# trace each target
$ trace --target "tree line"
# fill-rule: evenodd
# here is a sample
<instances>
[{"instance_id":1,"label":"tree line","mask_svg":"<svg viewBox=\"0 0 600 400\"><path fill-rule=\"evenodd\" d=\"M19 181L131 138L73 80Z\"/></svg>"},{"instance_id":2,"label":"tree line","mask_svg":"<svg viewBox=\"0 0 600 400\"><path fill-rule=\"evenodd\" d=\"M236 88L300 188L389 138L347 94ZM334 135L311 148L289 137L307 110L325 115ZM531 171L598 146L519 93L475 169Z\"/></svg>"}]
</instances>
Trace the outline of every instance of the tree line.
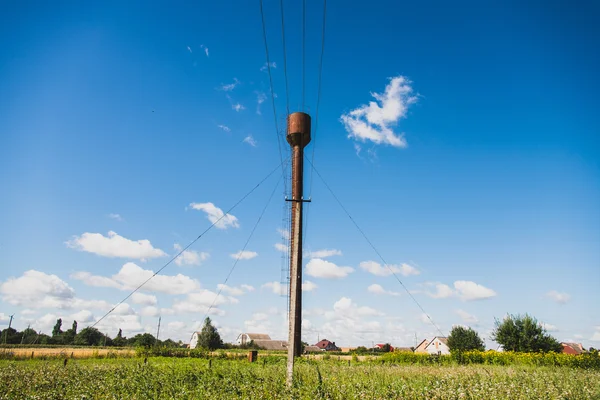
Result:
<instances>
[{"instance_id":1,"label":"tree line","mask_svg":"<svg viewBox=\"0 0 600 400\"><path fill-rule=\"evenodd\" d=\"M91 327L87 327L78 331L78 325L77 321L73 321L71 328L63 331L63 321L59 318L53 328L51 335L40 333L29 327L21 332L11 327L0 331L0 343L5 344L42 345L55 345L98 346L131 347L149 347L157 345L167 347L181 347L185 344L181 341L176 342L170 339L161 341L156 339L152 334L148 333L138 334L130 338L124 337L120 328L116 337L111 337L95 328Z\"/></svg>"},{"instance_id":2,"label":"tree line","mask_svg":"<svg viewBox=\"0 0 600 400\"><path fill-rule=\"evenodd\" d=\"M494 328L491 334L490 339L501 345L504 351L520 352L527 353L545 353L549 352L562 353L562 345L558 340L548 333L544 326L537 321L537 319L527 314L523 315L508 315L503 320L496 319ZM485 351L485 347L484 342L476 331L469 327L458 326L454 326L451 331L448 337L448 346L452 354L460 356L462 352L474 350ZM589 351L595 351L592 347Z\"/></svg>"}]
</instances>

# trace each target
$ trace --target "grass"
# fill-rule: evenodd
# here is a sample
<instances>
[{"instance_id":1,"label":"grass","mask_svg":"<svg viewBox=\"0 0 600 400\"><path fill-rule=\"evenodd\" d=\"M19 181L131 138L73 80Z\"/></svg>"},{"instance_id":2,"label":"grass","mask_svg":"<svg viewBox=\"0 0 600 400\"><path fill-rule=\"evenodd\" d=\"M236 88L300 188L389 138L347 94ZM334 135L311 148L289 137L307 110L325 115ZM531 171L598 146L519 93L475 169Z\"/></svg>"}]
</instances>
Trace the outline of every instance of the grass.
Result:
<instances>
[{"instance_id":1,"label":"grass","mask_svg":"<svg viewBox=\"0 0 600 400\"><path fill-rule=\"evenodd\" d=\"M149 358L147 364L141 359L69 359L65 365L63 360L32 360L22 361L0 360L0 399L28 398L43 399L169 399L173 398L188 399L204 398L217 399L239 398L244 399L313 399L317 398L334 399L536 399L600 399L600 371L560 367L473 365L466 366L373 364L367 363L301 360L296 367L296 385L289 391L285 385L285 358L274 357L252 364L246 362L221 359L208 360L200 359Z\"/></svg>"}]
</instances>

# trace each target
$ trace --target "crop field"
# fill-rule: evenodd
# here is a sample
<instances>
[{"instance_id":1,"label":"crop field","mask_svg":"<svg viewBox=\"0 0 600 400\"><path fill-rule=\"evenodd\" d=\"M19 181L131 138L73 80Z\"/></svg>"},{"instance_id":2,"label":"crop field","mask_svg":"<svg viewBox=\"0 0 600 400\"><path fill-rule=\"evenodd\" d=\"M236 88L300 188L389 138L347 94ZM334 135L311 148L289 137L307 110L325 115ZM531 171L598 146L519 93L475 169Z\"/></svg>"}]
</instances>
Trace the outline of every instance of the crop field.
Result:
<instances>
[{"instance_id":1,"label":"crop field","mask_svg":"<svg viewBox=\"0 0 600 400\"><path fill-rule=\"evenodd\" d=\"M491 365L445 366L403 365L325 360L315 361L299 360L296 370L296 385L289 391L285 385L285 360L280 357L268 357L255 363L222 359L166 358L156 357L145 360L140 358L118 359L91 359L47 360L0 360L0 399L196 399L200 398L213 399L286 399L290 398L303 399L497 399L600 399L600 371L566 367L500 366Z\"/></svg>"}]
</instances>

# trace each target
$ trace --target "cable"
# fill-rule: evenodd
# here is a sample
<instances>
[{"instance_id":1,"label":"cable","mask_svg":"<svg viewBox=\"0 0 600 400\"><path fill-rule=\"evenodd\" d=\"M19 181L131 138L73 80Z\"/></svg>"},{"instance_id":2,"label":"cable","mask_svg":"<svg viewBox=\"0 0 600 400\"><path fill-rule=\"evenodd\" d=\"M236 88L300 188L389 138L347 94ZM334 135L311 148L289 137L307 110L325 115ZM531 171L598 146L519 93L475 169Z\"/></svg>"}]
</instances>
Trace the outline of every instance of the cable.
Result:
<instances>
[{"instance_id":1,"label":"cable","mask_svg":"<svg viewBox=\"0 0 600 400\"><path fill-rule=\"evenodd\" d=\"M282 171L282 176L286 175L285 174L283 163L283 157L281 147L281 141L279 131L275 102L275 98L273 82L272 77L270 60L267 40L266 27L263 8L263 0L260 0L260 8L262 24L263 37L265 48L267 68L269 79L273 113L276 132L278 144L278 148L280 159ZM284 179L284 190L287 191L287 185ZM287 72L286 74L286 95L287 93ZM284 71L285 69L285 51L284 53ZM288 106L288 115L289 113L289 104ZM285 48L285 41L284 46ZM283 19L283 13L282 16Z\"/></svg>"},{"instance_id":2,"label":"cable","mask_svg":"<svg viewBox=\"0 0 600 400\"><path fill-rule=\"evenodd\" d=\"M252 237L271 201L274 195L276 190L279 186L281 179L279 179L275 187L269 197L266 204L263 209L251 232L242 249L238 254L226 278L223 283L219 288L218 292L209 308L208 309L202 321L204 321L214 306L222 291L224 286L228 281L241 257L243 253L247 247Z\"/></svg>"},{"instance_id":3,"label":"cable","mask_svg":"<svg viewBox=\"0 0 600 400\"><path fill-rule=\"evenodd\" d=\"M306 0L303 0L302 11L302 111L305 112L305 38L306 16Z\"/></svg>"},{"instance_id":4,"label":"cable","mask_svg":"<svg viewBox=\"0 0 600 400\"><path fill-rule=\"evenodd\" d=\"M327 0L324 0L323 7L322 39L321 44L321 50L318 77L318 85L317 100L315 120L315 128L312 143L312 157L311 165L314 165L314 160L318 128L319 118L319 113L321 94L322 71L325 40L326 11ZM307 234L310 208L311 203L307 203L305 228L304 233L303 243L306 243L306 238ZM309 198L312 198L313 172L311 168L309 188Z\"/></svg>"},{"instance_id":5,"label":"cable","mask_svg":"<svg viewBox=\"0 0 600 400\"><path fill-rule=\"evenodd\" d=\"M315 119L315 129L313 137L312 152L312 159L311 164L314 164L314 159L319 119L319 112L321 96L321 88L322 76L323 62L325 39L326 15L326 10L327 0L324 0L323 7L322 39L321 44L321 50L319 66L318 79L318 84L317 101ZM312 196L313 173L311 172L310 182L309 186L310 196Z\"/></svg>"},{"instance_id":6,"label":"cable","mask_svg":"<svg viewBox=\"0 0 600 400\"><path fill-rule=\"evenodd\" d=\"M281 19L282 31L283 54L284 68L285 83L286 91L286 107L287 115L291 114L290 113L289 106L289 89L288 85L287 66L286 49L285 32L284 15L283 0L280 0ZM261 5L263 1L261 0Z\"/></svg>"},{"instance_id":7,"label":"cable","mask_svg":"<svg viewBox=\"0 0 600 400\"><path fill-rule=\"evenodd\" d=\"M381 260L384 265L388 268L391 273L396 279L414 302L428 319L436 330L440 333L442 337L445 337L444 333L441 330L435 323L429 315L404 284L394 271L387 263L381 254L369 239L364 232L346 209L330 187L325 181L321 175L311 162L308 160L311 165L311 167L329 191L336 201L352 222L367 242L375 252Z\"/></svg>"},{"instance_id":8,"label":"cable","mask_svg":"<svg viewBox=\"0 0 600 400\"><path fill-rule=\"evenodd\" d=\"M196 242L205 234L210 230L241 203L272 175L280 167L279 165L273 170L229 209L217 220L213 223L197 237L181 250L172 258L152 275L138 286L122 300L92 325L90 326L93 328L104 319L119 306L122 304L141 288L157 275L169 265Z\"/></svg>"}]
</instances>

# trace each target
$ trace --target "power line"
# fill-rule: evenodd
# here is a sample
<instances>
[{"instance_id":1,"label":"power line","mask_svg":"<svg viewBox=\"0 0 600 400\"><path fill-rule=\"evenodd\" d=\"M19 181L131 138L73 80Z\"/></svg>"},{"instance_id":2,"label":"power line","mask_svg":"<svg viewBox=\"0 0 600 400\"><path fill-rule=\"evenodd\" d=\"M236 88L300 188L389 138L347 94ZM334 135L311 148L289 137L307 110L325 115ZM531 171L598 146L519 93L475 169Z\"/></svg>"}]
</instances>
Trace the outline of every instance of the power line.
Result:
<instances>
[{"instance_id":1,"label":"power line","mask_svg":"<svg viewBox=\"0 0 600 400\"><path fill-rule=\"evenodd\" d=\"M284 14L283 0L280 0L281 19L282 31L283 54L284 68L284 72L286 92L286 107L287 115L291 114L290 113L289 106L289 89L288 85L287 66L286 48ZM261 0L261 5L263 1Z\"/></svg>"},{"instance_id":2,"label":"power line","mask_svg":"<svg viewBox=\"0 0 600 400\"><path fill-rule=\"evenodd\" d=\"M323 15L322 30L321 51L320 56L318 78L317 101L315 115L315 129L312 141L312 159L311 163L314 164L314 159L319 119L319 112L321 96L322 71L323 67L323 61L325 41L326 15L326 10L327 0L324 0L323 5ZM309 187L309 191L311 197L312 195L313 173L311 172L310 182Z\"/></svg>"},{"instance_id":3,"label":"power line","mask_svg":"<svg viewBox=\"0 0 600 400\"><path fill-rule=\"evenodd\" d=\"M317 100L315 120L315 129L312 140L312 146L311 165L314 165L314 160L319 119L319 112L321 96L321 89L323 62L325 40L326 10L327 0L324 0L323 7L322 37L321 44L321 51L319 64L318 81ZM310 209L311 203L307 203L307 207L305 215L305 220L304 237L303 239L304 243L307 234ZM309 198L312 198L313 173L311 168L309 188Z\"/></svg>"},{"instance_id":4,"label":"power line","mask_svg":"<svg viewBox=\"0 0 600 400\"><path fill-rule=\"evenodd\" d=\"M265 21L263 7L263 0L260 0L260 8L262 24L263 37L265 48L267 69L269 78L270 86L270 90L274 120L278 144L278 148L280 159L282 171L282 176L284 176L285 172L283 164L283 157L281 147L281 140L279 132L275 102L275 98L274 89L271 70L271 66L269 54L266 30L266 26ZM284 179L284 190L287 191L287 186ZM286 73L286 96L287 94L287 71ZM285 50L284 52L284 71L285 69ZM289 113L289 103L288 105L288 115ZM282 15L282 25L283 23L283 14ZM285 49L285 41L284 43L284 51ZM283 13L283 7L281 12Z\"/></svg>"},{"instance_id":5,"label":"power line","mask_svg":"<svg viewBox=\"0 0 600 400\"><path fill-rule=\"evenodd\" d=\"M269 178L280 166L279 165L274 169L264 178L231 207L218 219L214 222L197 237L181 250L165 264L152 275L138 286L122 300L92 325L90 327L94 327L104 319L118 307L122 304L163 270L188 249L232 211Z\"/></svg>"},{"instance_id":6,"label":"power line","mask_svg":"<svg viewBox=\"0 0 600 400\"><path fill-rule=\"evenodd\" d=\"M444 337L444 334L421 305L404 284L394 271L387 263L383 257L354 219L350 214L318 171L311 162L307 159L310 163L311 167L320 179L342 209L363 237L378 256L382 262L400 284L409 296L427 318L435 329Z\"/></svg>"},{"instance_id":7,"label":"power line","mask_svg":"<svg viewBox=\"0 0 600 400\"><path fill-rule=\"evenodd\" d=\"M206 312L203 321L207 317L211 310L214 306L222 291L224 286L228 281L247 247L255 231L263 217L276 191L279 186L280 179L275 186L268 199L266 204L263 209L260 215L251 231L249 236L246 241L242 249L238 254L227 276L222 285L219 289L212 303Z\"/></svg>"},{"instance_id":8,"label":"power line","mask_svg":"<svg viewBox=\"0 0 600 400\"><path fill-rule=\"evenodd\" d=\"M302 11L302 111L306 110L305 109L305 45L306 11L306 0L303 0Z\"/></svg>"}]
</instances>

